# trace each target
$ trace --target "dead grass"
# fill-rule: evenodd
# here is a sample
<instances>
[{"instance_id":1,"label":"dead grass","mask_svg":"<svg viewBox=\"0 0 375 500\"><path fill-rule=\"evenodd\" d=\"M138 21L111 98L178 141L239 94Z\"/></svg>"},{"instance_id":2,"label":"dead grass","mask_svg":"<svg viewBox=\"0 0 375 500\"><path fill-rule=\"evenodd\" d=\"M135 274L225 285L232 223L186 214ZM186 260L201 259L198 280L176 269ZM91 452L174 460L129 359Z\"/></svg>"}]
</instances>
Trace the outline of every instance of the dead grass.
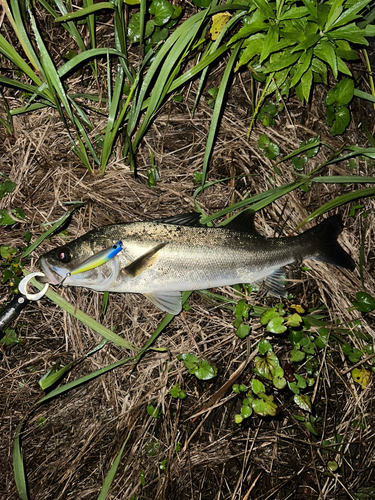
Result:
<instances>
[{"instance_id":1,"label":"dead grass","mask_svg":"<svg viewBox=\"0 0 375 500\"><path fill-rule=\"evenodd\" d=\"M240 411L241 400L228 394L212 410L192 419L246 358L246 345L234 335L233 312L207 302L196 293L188 300L192 308L174 319L155 344L165 352L148 352L132 372L126 365L94 380L31 412L22 440L31 499L96 499L105 477L124 440L129 438L110 494L109 499L285 499L289 498L320 499L354 498L347 492L374 485L374 383L363 390L351 380L349 363L338 346L318 355L321 382L311 394L321 436L314 437L292 416L300 411L286 391L275 394L282 411L273 419L252 418L240 428L234 424L234 415ZM41 224L58 218L64 212L64 202L80 200L87 204L73 219L67 236L55 237L36 251L28 268L33 270L38 256L54 246L106 223L163 217L193 210L193 172L201 170L211 111L203 100L193 119L190 113L194 97L193 89L181 105L169 101L152 126L138 153L138 180L117 154L101 179L97 168L92 177L79 163L70 150L69 140L55 113L43 111L15 119L15 136L9 137L1 130L1 171L18 183L14 192L2 201L2 207L23 207L28 222L1 229L1 244L22 247L27 228L35 239L43 231ZM231 177L230 181L217 184L198 197L199 204L208 215L243 198L247 193L255 194L295 179L292 164L283 164L279 175L257 146L258 135L265 132L287 155L303 141L319 133L335 149L343 140L330 137L321 111L323 88L318 88L311 106L304 108L293 100L272 129L257 124L248 142L245 135L251 118L250 87L246 73L235 77L212 160L210 180ZM0 404L1 412L0 497L9 500L18 498L14 484L11 459L15 427L42 396L37 380L58 360L63 365L81 356L101 341L99 336L45 299L29 306L18 320L18 330L27 344L2 349ZM344 324L360 317L363 329L374 338L374 314L363 316L350 309L355 292L361 289L359 269L352 273L309 261L310 272L298 276L300 281L292 289L296 302L308 305L326 304L331 321ZM101 294L82 289L61 291L65 298L137 346L143 346L164 315L141 296L112 294L106 315L101 315ZM307 194L296 190L257 215L256 222L259 231L269 237L290 233L308 213L352 187L316 184ZM364 246L364 289L374 295L374 200L361 200L369 218L349 217L350 205L340 209L346 226L340 241L358 263L360 246ZM108 343L104 349L87 359L66 376L65 383L126 357L128 353ZM176 356L190 351L218 366L218 377L212 382L201 382L186 373ZM151 165L149 149L153 151L162 181L151 189L146 186L146 171ZM290 345L287 339L271 338L279 357L286 362ZM354 119L346 139L359 145L366 145ZM176 382L189 394L183 402L174 400L168 392ZM253 318L251 340L252 347L265 334L257 318ZM374 175L373 164L360 161L355 174ZM329 157L329 148L324 148L308 165L309 170ZM153 420L145 410L149 403L162 409L162 418ZM322 439L331 440L341 434L341 447L322 448ZM324 175L348 173L346 164L328 168ZM326 470L327 460L337 460L340 470L332 476ZM273 302L257 294L248 300L262 306ZM250 363L239 380L248 383L252 373ZM0 285L2 302L8 299L9 286ZM160 463L167 459L167 472L161 472ZM353 343L360 348L364 343L352 336ZM223 295L233 295L233 289L222 290ZM47 420L44 426L37 425L41 416ZM11 94L11 98L19 101L20 95Z\"/></svg>"}]
</instances>

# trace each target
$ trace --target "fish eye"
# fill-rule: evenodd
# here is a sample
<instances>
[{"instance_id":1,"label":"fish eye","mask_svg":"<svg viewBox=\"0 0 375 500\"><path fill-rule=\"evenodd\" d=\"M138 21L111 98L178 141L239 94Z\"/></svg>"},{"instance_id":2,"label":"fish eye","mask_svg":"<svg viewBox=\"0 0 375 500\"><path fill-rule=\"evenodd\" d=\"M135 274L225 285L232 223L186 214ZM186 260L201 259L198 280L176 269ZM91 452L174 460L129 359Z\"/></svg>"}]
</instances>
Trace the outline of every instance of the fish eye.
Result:
<instances>
[{"instance_id":1,"label":"fish eye","mask_svg":"<svg viewBox=\"0 0 375 500\"><path fill-rule=\"evenodd\" d=\"M68 263L71 261L72 257L71 253L67 247L62 247L57 250L57 259L62 262L64 263Z\"/></svg>"}]
</instances>

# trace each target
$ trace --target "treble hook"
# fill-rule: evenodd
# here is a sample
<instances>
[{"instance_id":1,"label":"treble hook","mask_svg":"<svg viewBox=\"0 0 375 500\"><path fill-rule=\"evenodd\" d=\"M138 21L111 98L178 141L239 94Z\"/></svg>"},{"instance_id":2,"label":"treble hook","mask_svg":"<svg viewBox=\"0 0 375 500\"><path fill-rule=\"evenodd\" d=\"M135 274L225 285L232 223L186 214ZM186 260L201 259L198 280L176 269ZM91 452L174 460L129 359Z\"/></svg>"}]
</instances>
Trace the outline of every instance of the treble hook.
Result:
<instances>
[{"instance_id":1,"label":"treble hook","mask_svg":"<svg viewBox=\"0 0 375 500\"><path fill-rule=\"evenodd\" d=\"M45 275L45 274L41 272L33 272L24 277L19 284L18 288L20 293L25 296L28 300L36 301L42 298L46 293L49 287L49 283L45 283L45 284L42 290L37 293L33 294L28 293L27 290L27 286L30 280L37 276L42 277L46 276Z\"/></svg>"}]
</instances>

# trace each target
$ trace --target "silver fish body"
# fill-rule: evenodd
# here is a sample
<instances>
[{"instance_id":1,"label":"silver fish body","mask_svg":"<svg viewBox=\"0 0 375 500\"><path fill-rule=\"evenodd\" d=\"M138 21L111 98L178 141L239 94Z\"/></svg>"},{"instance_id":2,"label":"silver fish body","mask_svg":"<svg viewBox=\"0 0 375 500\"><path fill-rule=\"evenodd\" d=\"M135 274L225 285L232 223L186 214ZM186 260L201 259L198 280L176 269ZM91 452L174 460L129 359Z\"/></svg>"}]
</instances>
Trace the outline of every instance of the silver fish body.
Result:
<instances>
[{"instance_id":1,"label":"silver fish body","mask_svg":"<svg viewBox=\"0 0 375 500\"><path fill-rule=\"evenodd\" d=\"M145 295L159 308L172 314L178 314L181 309L181 291L205 289L239 283L258 283L266 277L266 285L274 295L284 295L282 268L288 264L308 258L312 258L350 269L354 269L354 262L336 241L342 230L341 219L337 216L330 217L314 228L298 236L283 238L266 238L257 233L253 224L253 215L249 210L239 214L228 226L208 227L199 224L199 214L187 214L157 221L110 225L94 229L63 247L50 251L41 257L40 266L50 283L55 284L62 282L64 286L81 286L101 291L141 293ZM83 262L118 240L122 241L122 251L99 267L74 275L68 274Z\"/></svg>"}]
</instances>

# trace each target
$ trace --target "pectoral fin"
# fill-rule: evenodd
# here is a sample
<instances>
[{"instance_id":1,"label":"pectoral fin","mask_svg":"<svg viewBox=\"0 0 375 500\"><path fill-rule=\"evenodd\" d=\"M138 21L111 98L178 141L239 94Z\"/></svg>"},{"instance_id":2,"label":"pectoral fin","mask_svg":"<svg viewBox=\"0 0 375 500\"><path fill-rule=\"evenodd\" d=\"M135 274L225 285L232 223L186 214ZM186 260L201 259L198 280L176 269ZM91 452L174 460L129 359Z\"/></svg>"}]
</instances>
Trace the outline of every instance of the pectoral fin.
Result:
<instances>
[{"instance_id":1,"label":"pectoral fin","mask_svg":"<svg viewBox=\"0 0 375 500\"><path fill-rule=\"evenodd\" d=\"M176 291L168 291L164 292L152 292L143 295L146 297L157 307L162 310L173 315L179 314L182 308L181 293Z\"/></svg>"},{"instance_id":2,"label":"pectoral fin","mask_svg":"<svg viewBox=\"0 0 375 500\"><path fill-rule=\"evenodd\" d=\"M153 265L156 260L158 256L158 252L167 244L165 243L160 243L150 250L138 258L122 270L121 273L123 273L127 276L134 278L142 273L147 269Z\"/></svg>"}]
</instances>

